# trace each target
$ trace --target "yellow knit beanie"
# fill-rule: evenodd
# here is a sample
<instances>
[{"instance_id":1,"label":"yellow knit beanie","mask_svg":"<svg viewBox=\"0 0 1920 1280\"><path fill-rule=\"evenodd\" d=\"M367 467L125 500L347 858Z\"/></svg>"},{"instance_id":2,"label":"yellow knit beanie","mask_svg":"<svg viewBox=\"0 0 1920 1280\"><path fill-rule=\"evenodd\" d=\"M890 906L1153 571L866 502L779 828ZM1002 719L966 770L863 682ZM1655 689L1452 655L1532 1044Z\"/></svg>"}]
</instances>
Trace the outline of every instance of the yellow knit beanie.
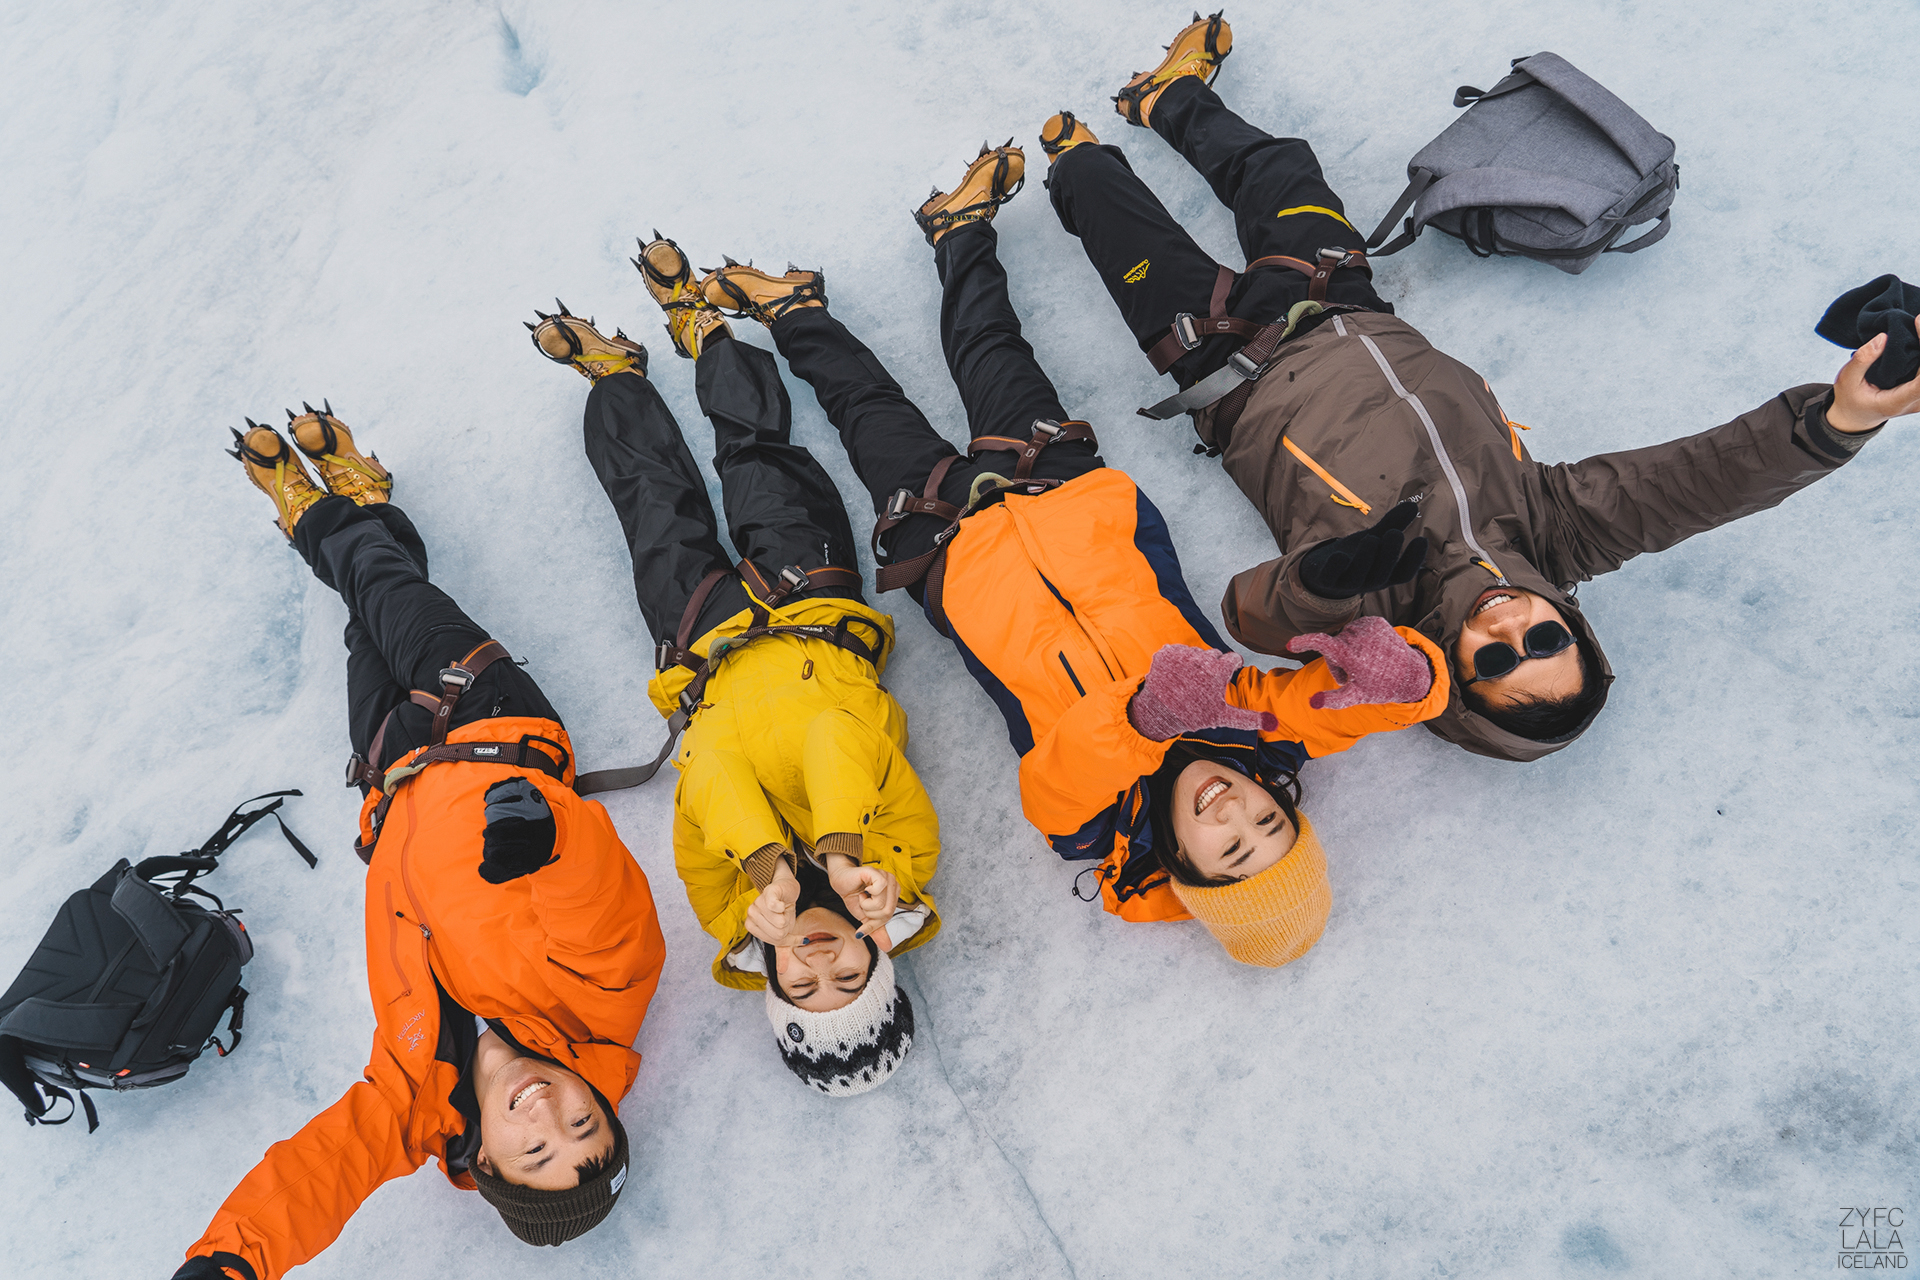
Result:
<instances>
[{"instance_id":1,"label":"yellow knit beanie","mask_svg":"<svg viewBox=\"0 0 1920 1280\"><path fill-rule=\"evenodd\" d=\"M1171 888L1184 906L1220 942L1234 960L1247 964L1278 968L1300 957L1319 940L1331 911L1331 890L1324 853L1305 814L1300 814L1296 842L1276 864L1240 882L1220 887L1198 887L1171 880Z\"/></svg>"}]
</instances>

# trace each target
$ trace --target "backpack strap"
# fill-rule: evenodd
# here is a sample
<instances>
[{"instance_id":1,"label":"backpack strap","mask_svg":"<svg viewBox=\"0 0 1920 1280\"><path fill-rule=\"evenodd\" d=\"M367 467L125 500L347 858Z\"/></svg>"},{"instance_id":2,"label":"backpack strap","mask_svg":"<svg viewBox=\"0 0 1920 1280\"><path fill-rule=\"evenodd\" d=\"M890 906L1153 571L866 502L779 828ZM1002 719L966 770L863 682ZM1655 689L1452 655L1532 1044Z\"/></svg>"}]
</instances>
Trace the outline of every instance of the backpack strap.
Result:
<instances>
[{"instance_id":1,"label":"backpack strap","mask_svg":"<svg viewBox=\"0 0 1920 1280\"><path fill-rule=\"evenodd\" d=\"M1665 237L1671 229L1671 210L1662 213L1654 227L1626 244L1609 246L1604 252L1629 254L1637 252L1656 243Z\"/></svg>"},{"instance_id":2,"label":"backpack strap","mask_svg":"<svg viewBox=\"0 0 1920 1280\"><path fill-rule=\"evenodd\" d=\"M136 872L123 873L112 893L110 901L113 910L124 920L143 946L156 969L165 969L188 939L190 932L169 898Z\"/></svg>"},{"instance_id":3,"label":"backpack strap","mask_svg":"<svg viewBox=\"0 0 1920 1280\"><path fill-rule=\"evenodd\" d=\"M71 1119L77 1110L83 1109L87 1117L89 1134L96 1131L99 1123L96 1109L85 1089L79 1089L79 1105L75 1107L74 1095L66 1089L41 1082L26 1065L21 1043L15 1036L0 1034L0 1082L23 1104L25 1120L30 1124L61 1125ZM65 1099L73 1109L55 1120L46 1118L56 1099Z\"/></svg>"},{"instance_id":4,"label":"backpack strap","mask_svg":"<svg viewBox=\"0 0 1920 1280\"><path fill-rule=\"evenodd\" d=\"M1386 238L1394 225L1436 179L1437 175L1428 169L1420 168L1410 171L1410 181L1375 230L1366 240L1365 247L1374 257L1389 256L1402 250L1414 242L1418 234L1414 218L1408 217L1403 233L1389 242ZM1455 106L1463 105L1457 92ZM1462 88L1458 93L1467 93L1468 89Z\"/></svg>"}]
</instances>

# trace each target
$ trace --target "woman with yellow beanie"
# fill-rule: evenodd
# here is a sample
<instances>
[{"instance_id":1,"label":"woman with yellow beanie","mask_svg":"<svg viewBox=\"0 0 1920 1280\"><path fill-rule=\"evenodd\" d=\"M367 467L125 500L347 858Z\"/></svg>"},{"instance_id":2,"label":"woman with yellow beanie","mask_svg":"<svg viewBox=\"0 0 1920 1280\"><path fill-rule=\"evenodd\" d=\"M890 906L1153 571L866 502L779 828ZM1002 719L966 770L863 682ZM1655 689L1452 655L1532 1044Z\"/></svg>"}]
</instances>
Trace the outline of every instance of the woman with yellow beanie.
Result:
<instances>
[{"instance_id":1,"label":"woman with yellow beanie","mask_svg":"<svg viewBox=\"0 0 1920 1280\"><path fill-rule=\"evenodd\" d=\"M1100 460L1090 425L1071 419L1019 329L990 219L1020 186L1025 158L1012 146L986 147L951 192L937 193L916 211L940 274L942 343L973 434L966 456L937 433L873 353L829 311L821 273L790 268L782 277L730 263L702 282L707 302L762 321L795 375L811 385L881 516L874 537L880 591L907 587L1001 713L1020 761L1020 806L1063 859L1096 862L1104 906L1129 921L1200 919L1239 961L1276 966L1301 954L1318 938L1330 901L1323 858L1296 806L1294 774L1306 760L1342 750L1367 734L1422 722L1446 707L1450 688L1442 652L1418 632L1360 618L1337 636L1301 636L1297 648L1323 654L1298 670L1243 670L1188 592L1164 517L1128 476ZM1335 570L1362 575L1415 570L1427 546L1394 530L1370 530L1328 550Z\"/></svg>"}]
</instances>

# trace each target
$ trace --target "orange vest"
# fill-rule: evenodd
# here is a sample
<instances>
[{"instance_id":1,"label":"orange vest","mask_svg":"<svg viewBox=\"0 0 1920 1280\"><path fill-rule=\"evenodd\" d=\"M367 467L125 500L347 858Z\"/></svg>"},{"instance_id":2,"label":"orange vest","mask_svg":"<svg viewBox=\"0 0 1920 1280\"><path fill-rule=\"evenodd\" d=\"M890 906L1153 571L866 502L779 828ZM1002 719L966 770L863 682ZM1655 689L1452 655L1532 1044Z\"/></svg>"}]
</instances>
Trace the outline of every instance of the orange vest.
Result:
<instances>
[{"instance_id":1,"label":"orange vest","mask_svg":"<svg viewBox=\"0 0 1920 1280\"><path fill-rule=\"evenodd\" d=\"M1064 858L1101 860L1102 896L1108 910L1130 920L1188 919L1155 861L1128 867L1130 847L1146 825L1143 779L1157 770L1171 744L1141 737L1126 712L1157 651L1167 643L1227 649L1188 591L1163 516L1124 472L1102 467L1041 495L1011 495L963 520L948 548L943 607L967 667L1002 710L1014 748L1022 755L1019 777L1023 811ZM1341 751L1368 733L1404 727L1437 716L1447 705L1450 687L1445 659L1436 645L1408 627L1398 633L1426 653L1436 674L1431 691L1418 702L1315 711L1310 696L1338 685L1323 659L1294 670L1241 669L1226 693L1236 705L1275 713L1280 727L1260 736L1266 756L1291 751L1300 761ZM1253 734L1242 750L1255 751Z\"/></svg>"},{"instance_id":2,"label":"orange vest","mask_svg":"<svg viewBox=\"0 0 1920 1280\"><path fill-rule=\"evenodd\" d=\"M537 771L465 761L437 763L398 784L367 873L365 912L368 981L377 1025L365 1077L291 1138L276 1143L226 1200L187 1257L225 1252L246 1259L260 1280L278 1277L327 1248L362 1202L384 1181L414 1171L463 1133L467 1122L448 1099L465 1065L439 1061L440 987L467 1012L503 1021L521 1045L578 1073L615 1104L629 1091L641 1059L631 1048L661 975L665 951L647 878L621 841L603 807ZM512 775L528 777L548 801L556 820L555 862L497 887L480 878L486 789ZM560 725L544 719L507 717L479 721L449 732L448 742L512 741L529 732L572 746ZM474 1189L470 1175L448 1175L457 1187ZM378 792L362 810L363 829Z\"/></svg>"}]
</instances>

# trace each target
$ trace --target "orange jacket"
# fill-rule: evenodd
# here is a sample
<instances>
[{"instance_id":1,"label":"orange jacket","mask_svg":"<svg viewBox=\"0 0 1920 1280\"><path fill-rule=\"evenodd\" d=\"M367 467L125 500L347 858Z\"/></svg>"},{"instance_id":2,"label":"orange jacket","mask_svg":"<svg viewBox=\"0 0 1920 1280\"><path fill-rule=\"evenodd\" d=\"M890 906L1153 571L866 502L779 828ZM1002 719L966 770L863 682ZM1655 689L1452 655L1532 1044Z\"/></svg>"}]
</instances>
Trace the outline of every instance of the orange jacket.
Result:
<instances>
[{"instance_id":1,"label":"orange jacket","mask_svg":"<svg viewBox=\"0 0 1920 1280\"><path fill-rule=\"evenodd\" d=\"M521 1045L574 1070L616 1104L632 1085L641 1057L631 1049L660 976L665 949L647 879L617 835L604 808L539 772L491 764L447 761L399 783L367 873L365 921L368 981L377 1025L365 1077L291 1138L276 1143L226 1200L187 1256L233 1254L250 1264L257 1280L271 1280L323 1251L377 1186L439 1157L468 1124L448 1099L465 1065L435 1058L441 1034L440 989L467 1012L504 1022ZM535 873L495 886L480 878L485 790L516 774L530 778L547 799L556 820L555 860ZM503 717L476 722L449 732L448 742L512 741L529 732L571 746L560 725L543 719ZM465 1173L448 1178L468 1191L475 1185Z\"/></svg>"},{"instance_id":2,"label":"orange jacket","mask_svg":"<svg viewBox=\"0 0 1920 1280\"><path fill-rule=\"evenodd\" d=\"M1127 708L1157 650L1168 643L1227 648L1189 594L1163 516L1123 472L1101 467L1039 496L1013 495L966 518L949 546L943 605L966 665L1000 707L1020 761L1022 810L1064 859L1105 859L1100 875L1107 909L1128 919L1186 919L1154 858L1129 859L1130 851L1150 847L1143 779L1157 770L1171 744L1143 738L1128 721ZM1404 727L1437 716L1449 702L1448 666L1436 645L1408 627L1398 632L1427 655L1436 675L1429 694L1418 702L1315 711L1310 694L1338 686L1322 659L1295 670L1241 669L1227 692L1236 705L1274 713L1279 729L1259 736L1212 729L1196 737L1255 777L1297 768L1307 759L1341 751L1368 733Z\"/></svg>"}]
</instances>

